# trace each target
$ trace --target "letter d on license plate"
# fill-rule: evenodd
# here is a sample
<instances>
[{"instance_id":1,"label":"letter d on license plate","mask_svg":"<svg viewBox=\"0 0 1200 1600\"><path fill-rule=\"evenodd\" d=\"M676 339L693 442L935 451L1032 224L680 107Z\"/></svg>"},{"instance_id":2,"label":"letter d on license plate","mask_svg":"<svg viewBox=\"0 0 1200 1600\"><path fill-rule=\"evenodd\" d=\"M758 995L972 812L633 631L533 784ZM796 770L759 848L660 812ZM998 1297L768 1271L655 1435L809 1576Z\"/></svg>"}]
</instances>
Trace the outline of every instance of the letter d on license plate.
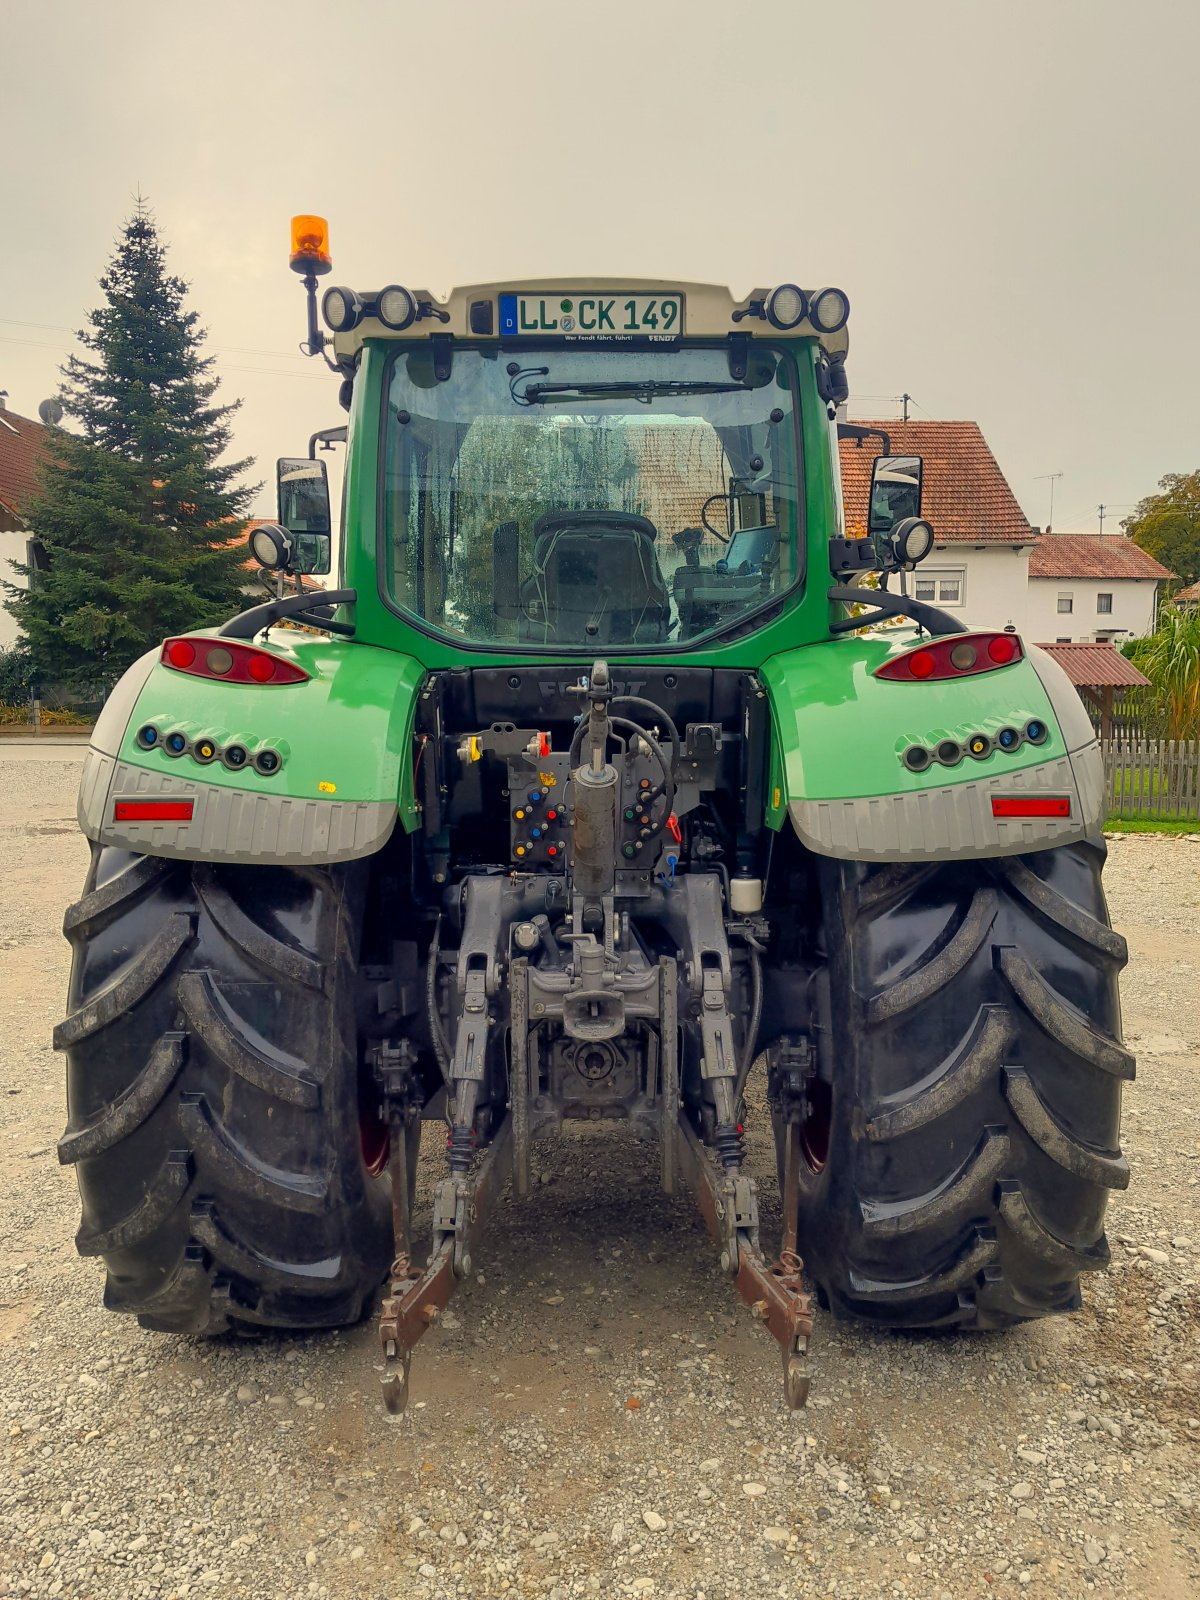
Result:
<instances>
[{"instance_id":1,"label":"letter d on license plate","mask_svg":"<svg viewBox=\"0 0 1200 1600\"><path fill-rule=\"evenodd\" d=\"M671 292L659 295L589 291L560 293L532 293L504 294L499 297L499 330L502 337L547 336L578 338L678 337L682 332L683 294Z\"/></svg>"}]
</instances>

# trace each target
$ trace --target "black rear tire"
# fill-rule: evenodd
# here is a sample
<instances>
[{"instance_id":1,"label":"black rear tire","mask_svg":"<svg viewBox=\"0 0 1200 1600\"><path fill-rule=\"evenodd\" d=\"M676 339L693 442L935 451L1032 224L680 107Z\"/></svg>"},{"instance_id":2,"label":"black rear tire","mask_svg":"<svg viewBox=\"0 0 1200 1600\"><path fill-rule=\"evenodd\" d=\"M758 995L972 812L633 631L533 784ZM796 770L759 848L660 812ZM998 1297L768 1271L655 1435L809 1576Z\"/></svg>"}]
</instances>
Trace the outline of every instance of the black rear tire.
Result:
<instances>
[{"instance_id":1,"label":"black rear tire","mask_svg":"<svg viewBox=\"0 0 1200 1600\"><path fill-rule=\"evenodd\" d=\"M78 1250L105 1259L105 1304L159 1331L215 1335L233 1323L282 1328L317 1328L354 1322L387 1271L391 1246L389 1193L361 1133L354 992L365 877L361 864L301 869L194 865L95 846L83 897L67 914L63 928L74 949L67 1019L56 1029L55 1044L67 1052L68 1126L59 1145L59 1160L76 1165L82 1205Z\"/></svg>"},{"instance_id":2,"label":"black rear tire","mask_svg":"<svg viewBox=\"0 0 1200 1600\"><path fill-rule=\"evenodd\" d=\"M1100 879L1106 847L1097 840L988 862L876 866L827 860L819 865L831 983L832 1080L812 1097L801 1180L798 1242L822 1300L837 1314L893 1326L995 1328L1080 1306L1079 1275L1109 1261L1103 1223L1108 1191L1128 1184L1128 1168L1118 1148L1121 1082L1133 1076L1134 1061L1121 1042L1117 975L1127 958L1125 941L1110 929Z\"/></svg>"}]
</instances>

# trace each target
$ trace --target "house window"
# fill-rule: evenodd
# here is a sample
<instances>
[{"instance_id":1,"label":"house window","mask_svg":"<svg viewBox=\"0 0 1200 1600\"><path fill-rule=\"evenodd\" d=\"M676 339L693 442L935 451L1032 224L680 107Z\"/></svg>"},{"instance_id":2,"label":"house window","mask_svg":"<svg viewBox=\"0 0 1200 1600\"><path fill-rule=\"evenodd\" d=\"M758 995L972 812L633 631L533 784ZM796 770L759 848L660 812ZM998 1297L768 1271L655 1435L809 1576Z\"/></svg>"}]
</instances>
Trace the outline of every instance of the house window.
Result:
<instances>
[{"instance_id":1,"label":"house window","mask_svg":"<svg viewBox=\"0 0 1200 1600\"><path fill-rule=\"evenodd\" d=\"M1057 601L1057 610L1059 614L1071 614L1073 611L1073 593L1059 593Z\"/></svg>"},{"instance_id":2,"label":"house window","mask_svg":"<svg viewBox=\"0 0 1200 1600\"><path fill-rule=\"evenodd\" d=\"M1058 636L1055 642L1062 643L1069 643L1073 642L1070 636Z\"/></svg>"},{"instance_id":3,"label":"house window","mask_svg":"<svg viewBox=\"0 0 1200 1600\"><path fill-rule=\"evenodd\" d=\"M965 584L965 569L939 569L929 570L921 569L915 574L914 587L914 599L954 606L962 606Z\"/></svg>"},{"instance_id":4,"label":"house window","mask_svg":"<svg viewBox=\"0 0 1200 1600\"><path fill-rule=\"evenodd\" d=\"M1111 614L1113 609L1113 596L1111 592L1101 592L1097 594L1097 614Z\"/></svg>"}]
</instances>

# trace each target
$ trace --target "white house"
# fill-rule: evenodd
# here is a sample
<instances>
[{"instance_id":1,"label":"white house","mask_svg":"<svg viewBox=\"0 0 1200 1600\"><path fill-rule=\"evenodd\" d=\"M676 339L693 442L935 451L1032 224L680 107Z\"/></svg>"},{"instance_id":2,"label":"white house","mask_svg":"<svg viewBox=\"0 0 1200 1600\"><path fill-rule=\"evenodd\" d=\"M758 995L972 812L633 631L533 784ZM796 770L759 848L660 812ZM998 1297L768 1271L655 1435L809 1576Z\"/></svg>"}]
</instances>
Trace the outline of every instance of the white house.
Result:
<instances>
[{"instance_id":1,"label":"white house","mask_svg":"<svg viewBox=\"0 0 1200 1600\"><path fill-rule=\"evenodd\" d=\"M1124 535L1058 535L1043 536L1029 557L1029 620L1025 632L1036 642L1115 642L1152 633L1156 626L1160 585L1172 575L1166 568Z\"/></svg>"},{"instance_id":2,"label":"white house","mask_svg":"<svg viewBox=\"0 0 1200 1600\"><path fill-rule=\"evenodd\" d=\"M935 528L935 549L908 579L914 598L931 601L972 626L1004 627L1010 623L1026 634L1029 617L1029 559L1040 532L1029 524L977 424L969 421L888 421L859 423L887 432L892 455L919 455L923 462L923 513ZM840 451L847 535L864 536L872 461L883 451L880 440L873 438L863 441L841 440Z\"/></svg>"}]
</instances>

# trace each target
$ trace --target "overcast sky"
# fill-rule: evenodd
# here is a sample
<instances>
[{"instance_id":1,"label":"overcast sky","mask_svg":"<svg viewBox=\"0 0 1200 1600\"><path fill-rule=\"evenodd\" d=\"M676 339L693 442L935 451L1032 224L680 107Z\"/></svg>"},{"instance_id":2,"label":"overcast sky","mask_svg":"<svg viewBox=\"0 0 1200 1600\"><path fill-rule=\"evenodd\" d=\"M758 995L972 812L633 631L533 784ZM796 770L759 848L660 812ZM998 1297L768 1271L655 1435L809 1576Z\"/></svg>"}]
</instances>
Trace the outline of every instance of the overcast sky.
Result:
<instances>
[{"instance_id":1,"label":"overcast sky","mask_svg":"<svg viewBox=\"0 0 1200 1600\"><path fill-rule=\"evenodd\" d=\"M1118 518L1166 472L1200 467L1200 4L1195 0L909 0L762 0L740 5L711 0L442 0L442 4L206 0L205 4L0 0L4 161L0 169L0 387L26 416L50 393L138 187L149 198L219 360L224 396L243 398L235 442L270 477L276 455L304 449L310 431L342 421L333 375L299 357L304 295L286 263L290 214L313 210L330 218L336 282L430 287L560 273L647 276L751 286L787 280L846 288L852 304L849 370L855 415L898 415L891 398L907 389L920 417L977 419L1032 522L1047 522L1050 472L1058 472L1054 522L1061 531L1095 531L1100 501Z\"/></svg>"}]
</instances>

